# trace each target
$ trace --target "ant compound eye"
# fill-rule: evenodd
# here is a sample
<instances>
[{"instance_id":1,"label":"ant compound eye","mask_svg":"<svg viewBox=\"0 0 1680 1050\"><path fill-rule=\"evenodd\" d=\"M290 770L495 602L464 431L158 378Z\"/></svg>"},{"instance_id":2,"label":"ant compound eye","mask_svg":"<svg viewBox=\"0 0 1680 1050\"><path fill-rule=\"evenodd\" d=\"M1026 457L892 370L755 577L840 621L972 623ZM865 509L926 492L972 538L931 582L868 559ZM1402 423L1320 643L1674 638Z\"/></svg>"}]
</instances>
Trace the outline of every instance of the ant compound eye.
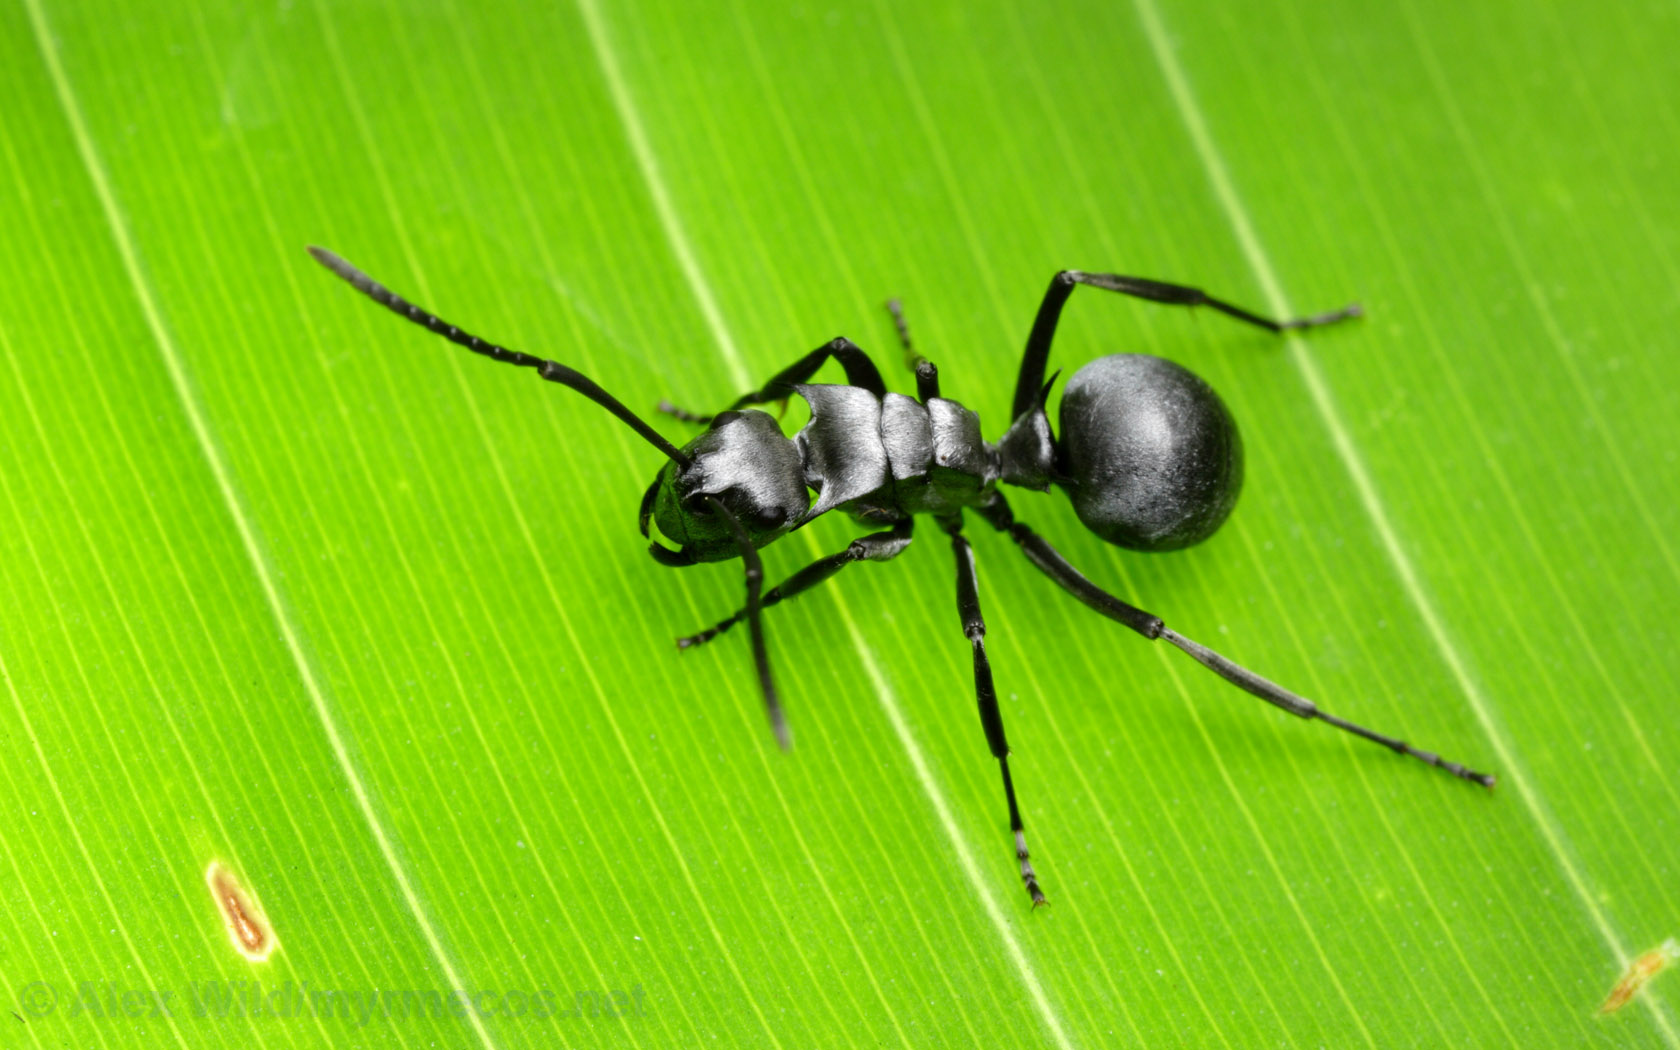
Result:
<instances>
[{"instance_id":1,"label":"ant compound eye","mask_svg":"<svg viewBox=\"0 0 1680 1050\"><path fill-rule=\"evenodd\" d=\"M1227 518L1240 492L1243 466L1241 440L1233 417L1213 389L1195 374L1170 361L1146 355L1113 355L1093 362L1071 377L1060 406L1061 444L1076 513L1086 526L1111 543L1134 550L1160 551L1188 547L1211 536Z\"/></svg>"},{"instance_id":2,"label":"ant compound eye","mask_svg":"<svg viewBox=\"0 0 1680 1050\"><path fill-rule=\"evenodd\" d=\"M696 490L683 497L680 502L684 513L694 518L709 519L713 516L713 511L707 503L708 492Z\"/></svg>"}]
</instances>

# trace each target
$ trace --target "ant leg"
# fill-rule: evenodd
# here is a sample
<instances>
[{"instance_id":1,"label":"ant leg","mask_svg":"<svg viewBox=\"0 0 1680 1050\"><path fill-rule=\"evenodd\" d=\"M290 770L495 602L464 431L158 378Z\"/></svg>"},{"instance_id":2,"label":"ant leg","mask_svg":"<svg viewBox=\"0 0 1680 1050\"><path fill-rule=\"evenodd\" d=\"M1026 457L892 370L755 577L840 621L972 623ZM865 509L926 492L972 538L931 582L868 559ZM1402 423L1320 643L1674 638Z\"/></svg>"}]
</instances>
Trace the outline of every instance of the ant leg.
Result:
<instances>
[{"instance_id":1,"label":"ant leg","mask_svg":"<svg viewBox=\"0 0 1680 1050\"><path fill-rule=\"evenodd\" d=\"M849 385L864 388L879 398L886 396L886 388L879 371L866 352L843 336L822 345L773 377L760 389L741 396L727 410L733 411L747 406L788 399L794 392L794 385L806 382L830 357L842 365ZM660 402L659 410L690 423L709 423L715 417L685 411L667 402Z\"/></svg>"},{"instance_id":2,"label":"ant leg","mask_svg":"<svg viewBox=\"0 0 1680 1050\"><path fill-rule=\"evenodd\" d=\"M752 638L753 653L768 716L773 731L783 751L791 748L791 738L771 673L760 613L760 597L763 575L761 559L750 537L739 520L720 500L709 495L704 497L707 505L729 527L744 565L746 588L746 602L743 613L748 620Z\"/></svg>"},{"instance_id":3,"label":"ant leg","mask_svg":"<svg viewBox=\"0 0 1680 1050\"><path fill-rule=\"evenodd\" d=\"M916 375L919 400L924 403L940 396L937 366L914 350L900 300L893 298L886 301L885 305L892 317L904 352L906 365Z\"/></svg>"},{"instance_id":4,"label":"ant leg","mask_svg":"<svg viewBox=\"0 0 1680 1050\"><path fill-rule=\"evenodd\" d=\"M785 599L791 598L837 574L845 566L861 560L888 561L902 553L912 542L913 520L908 518L895 525L891 531L871 534L853 541L845 551L818 560L764 593L759 607L767 608ZM748 611L743 608L710 628L677 640L678 647L685 650L708 642L740 621Z\"/></svg>"},{"instance_id":5,"label":"ant leg","mask_svg":"<svg viewBox=\"0 0 1680 1050\"><path fill-rule=\"evenodd\" d=\"M1497 778L1484 774L1323 711L1315 703L1288 690L1167 627L1161 618L1124 602L1093 584L1027 525L1015 521L1007 504L1000 496L978 512L999 531L1008 532L1030 561L1062 588L1089 607L1151 640L1164 639L1236 687L1303 719L1315 719L1441 769L1456 777L1492 788Z\"/></svg>"},{"instance_id":6,"label":"ant leg","mask_svg":"<svg viewBox=\"0 0 1680 1050\"><path fill-rule=\"evenodd\" d=\"M1200 289L1142 278L1068 270L1057 273L1052 279L1036 315L1026 346L1013 402L1013 417L1017 418L1034 407L1041 389L1052 342L1062 309L1075 287L1082 284L1168 305L1206 306L1246 323L1277 333L1287 330L1320 326L1360 316L1361 308L1356 304L1322 314L1279 321L1270 319L1210 296Z\"/></svg>"},{"instance_id":7,"label":"ant leg","mask_svg":"<svg viewBox=\"0 0 1680 1050\"><path fill-rule=\"evenodd\" d=\"M667 400L661 400L656 407L657 411L675 418L681 422L695 424L708 424L713 417L709 415L693 412L679 407Z\"/></svg>"},{"instance_id":8,"label":"ant leg","mask_svg":"<svg viewBox=\"0 0 1680 1050\"><path fill-rule=\"evenodd\" d=\"M972 646L975 684L980 718L992 754L999 762L1022 879L1035 908L1047 902L1040 888L1030 861L1023 823L1007 761L1009 752L988 658L984 647L985 625L978 598L976 571L971 544L961 534L960 517L945 526L951 537L957 565L957 604L964 631Z\"/></svg>"}]
</instances>

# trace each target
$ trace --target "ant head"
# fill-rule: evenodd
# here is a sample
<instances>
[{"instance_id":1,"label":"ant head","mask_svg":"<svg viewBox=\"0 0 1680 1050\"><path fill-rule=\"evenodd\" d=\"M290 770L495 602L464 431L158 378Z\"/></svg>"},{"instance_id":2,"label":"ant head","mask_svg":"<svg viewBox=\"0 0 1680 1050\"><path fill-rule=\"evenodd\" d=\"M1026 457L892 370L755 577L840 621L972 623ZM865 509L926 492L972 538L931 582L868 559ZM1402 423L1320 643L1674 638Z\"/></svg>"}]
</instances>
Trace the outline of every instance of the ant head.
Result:
<instances>
[{"instance_id":1,"label":"ant head","mask_svg":"<svg viewBox=\"0 0 1680 1050\"><path fill-rule=\"evenodd\" d=\"M1241 441L1234 419L1218 395L1205 381L1181 366L1154 356L1122 354L1101 358L1085 366L1070 379L1059 408L1061 439L1056 448L1058 480L1068 491L1081 522L1107 541L1133 550L1160 551L1192 546L1213 534L1229 515L1241 488L1243 465Z\"/></svg>"},{"instance_id":2,"label":"ant head","mask_svg":"<svg viewBox=\"0 0 1680 1050\"><path fill-rule=\"evenodd\" d=\"M715 497L736 516L757 548L777 539L801 521L811 503L799 454L772 417L758 410L724 412L714 418L709 429L681 450L693 461L687 466L673 460L661 470L652 511L661 532L681 545L684 561L719 561L741 556L728 524L706 505L706 497Z\"/></svg>"}]
</instances>

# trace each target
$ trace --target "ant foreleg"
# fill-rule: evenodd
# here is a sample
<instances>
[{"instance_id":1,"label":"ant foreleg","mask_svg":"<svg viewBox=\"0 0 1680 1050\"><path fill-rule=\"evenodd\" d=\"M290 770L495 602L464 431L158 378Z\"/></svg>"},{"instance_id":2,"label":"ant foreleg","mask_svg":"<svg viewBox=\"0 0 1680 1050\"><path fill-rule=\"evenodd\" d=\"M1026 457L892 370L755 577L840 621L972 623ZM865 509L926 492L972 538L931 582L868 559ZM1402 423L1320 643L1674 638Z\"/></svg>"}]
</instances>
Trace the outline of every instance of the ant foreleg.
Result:
<instances>
[{"instance_id":1,"label":"ant foreleg","mask_svg":"<svg viewBox=\"0 0 1680 1050\"><path fill-rule=\"evenodd\" d=\"M1057 273L1052 279L1037 313L1026 345L1013 402L1013 419L1033 409L1038 399L1053 340L1062 309L1075 287L1082 284L1168 305L1206 306L1246 323L1277 333L1287 330L1320 326L1360 316L1361 308L1355 303L1338 310L1300 318L1273 320L1215 298L1196 288L1143 278L1068 270Z\"/></svg>"},{"instance_id":2,"label":"ant foreleg","mask_svg":"<svg viewBox=\"0 0 1680 1050\"><path fill-rule=\"evenodd\" d=\"M791 598L837 574L845 566L861 560L888 561L902 553L912 541L913 520L906 518L890 531L871 534L853 541L846 550L813 563L764 593L759 607L767 608L787 598ZM685 650L709 641L738 623L747 613L743 608L710 628L677 640L678 647Z\"/></svg>"},{"instance_id":3,"label":"ant foreleg","mask_svg":"<svg viewBox=\"0 0 1680 1050\"><path fill-rule=\"evenodd\" d=\"M894 298L886 301L885 305L892 317L904 352L906 365L917 377L918 399L924 403L940 396L940 391L937 366L914 350L900 300Z\"/></svg>"},{"instance_id":4,"label":"ant foreleg","mask_svg":"<svg viewBox=\"0 0 1680 1050\"><path fill-rule=\"evenodd\" d=\"M791 749L791 738L771 673L760 613L761 607L760 597L763 577L762 562L750 537L738 518L723 502L708 494L704 499L707 506L726 523L735 541L744 566L746 589L746 601L743 614L748 620L752 638L753 653L770 723L782 750Z\"/></svg>"},{"instance_id":5,"label":"ant foreleg","mask_svg":"<svg viewBox=\"0 0 1680 1050\"><path fill-rule=\"evenodd\" d=\"M1086 606L1152 640L1164 639L1236 687L1301 718L1320 721L1439 768L1459 778L1491 788L1497 783L1494 775L1478 772L1402 741L1324 712L1313 702L1282 687L1167 627L1160 617L1133 606L1104 591L1081 574L1046 541L1026 525L1015 521L1007 503L1000 496L978 512L994 527L1009 534L1033 564Z\"/></svg>"},{"instance_id":6,"label":"ant foreleg","mask_svg":"<svg viewBox=\"0 0 1680 1050\"><path fill-rule=\"evenodd\" d=\"M1048 902L1040 888L1031 864L1021 816L1008 764L1009 751L984 641L986 629L978 598L977 579L972 548L960 531L960 517L944 526L951 536L957 567L957 604L965 635L970 641L973 654L974 678L980 717L991 753L999 762L1022 880L1035 908Z\"/></svg>"}]
</instances>

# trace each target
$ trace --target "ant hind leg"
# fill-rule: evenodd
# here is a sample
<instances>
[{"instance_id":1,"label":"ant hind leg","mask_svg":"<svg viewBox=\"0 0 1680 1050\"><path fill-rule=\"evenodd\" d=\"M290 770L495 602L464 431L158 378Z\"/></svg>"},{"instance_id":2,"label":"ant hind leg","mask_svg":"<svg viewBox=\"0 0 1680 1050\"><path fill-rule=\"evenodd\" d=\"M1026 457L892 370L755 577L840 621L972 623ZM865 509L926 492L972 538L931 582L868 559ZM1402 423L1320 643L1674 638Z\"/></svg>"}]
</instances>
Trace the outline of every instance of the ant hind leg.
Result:
<instances>
[{"instance_id":1,"label":"ant hind leg","mask_svg":"<svg viewBox=\"0 0 1680 1050\"><path fill-rule=\"evenodd\" d=\"M1351 304L1338 310L1308 316L1278 320L1263 316L1209 295L1201 289L1144 278L1066 270L1058 273L1052 278L1034 320L1026 346L1014 396L1012 417L1017 418L1032 409L1042 387L1052 343L1063 307L1075 287L1084 285L1162 304L1189 307L1204 306L1243 322L1277 334L1287 331L1323 326L1362 316L1359 304Z\"/></svg>"},{"instance_id":2,"label":"ant hind leg","mask_svg":"<svg viewBox=\"0 0 1680 1050\"><path fill-rule=\"evenodd\" d=\"M1160 617L1125 602L1092 583L1029 526L1016 520L1000 494L977 512L998 531L1008 534L1031 563L1073 597L1100 614L1132 630L1148 640L1164 640L1235 687L1304 720L1316 720L1432 766L1458 778L1489 788L1495 787L1496 777L1415 747L1398 738L1375 731L1326 712L1314 702L1295 693L1169 628Z\"/></svg>"}]
</instances>

